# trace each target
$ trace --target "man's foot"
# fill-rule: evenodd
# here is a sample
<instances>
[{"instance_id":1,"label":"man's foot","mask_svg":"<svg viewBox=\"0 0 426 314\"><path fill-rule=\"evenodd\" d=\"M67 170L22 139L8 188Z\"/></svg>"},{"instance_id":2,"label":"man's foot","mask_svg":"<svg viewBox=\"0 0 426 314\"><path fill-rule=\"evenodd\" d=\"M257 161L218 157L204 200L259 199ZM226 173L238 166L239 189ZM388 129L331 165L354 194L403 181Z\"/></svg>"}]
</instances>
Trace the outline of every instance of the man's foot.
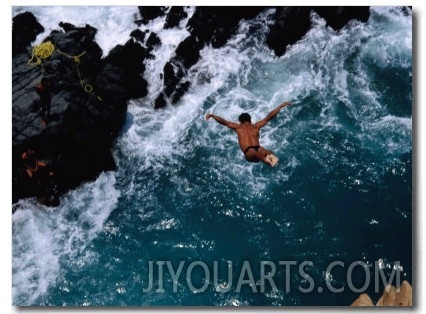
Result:
<instances>
[{"instance_id":1,"label":"man's foot","mask_svg":"<svg viewBox=\"0 0 426 314\"><path fill-rule=\"evenodd\" d=\"M276 166L279 160L278 159L275 155L271 154L268 154L265 159L266 163L268 164L272 167Z\"/></svg>"}]
</instances>

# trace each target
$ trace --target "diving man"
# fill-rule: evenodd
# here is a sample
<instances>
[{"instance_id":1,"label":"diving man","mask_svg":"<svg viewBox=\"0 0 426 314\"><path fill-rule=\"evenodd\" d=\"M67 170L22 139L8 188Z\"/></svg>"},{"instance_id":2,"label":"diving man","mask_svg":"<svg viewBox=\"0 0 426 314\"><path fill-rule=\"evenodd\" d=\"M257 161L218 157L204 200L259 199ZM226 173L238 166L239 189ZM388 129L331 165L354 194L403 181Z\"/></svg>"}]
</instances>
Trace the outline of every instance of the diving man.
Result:
<instances>
[{"instance_id":1,"label":"diving man","mask_svg":"<svg viewBox=\"0 0 426 314\"><path fill-rule=\"evenodd\" d=\"M251 116L247 113L242 113L239 117L239 124L224 119L214 114L207 114L205 118L208 120L212 118L221 124L233 130L237 133L240 147L247 161L252 162L257 162L261 161L273 167L278 163L278 158L270 151L260 146L259 139L259 130L263 127L280 112L280 110L286 106L291 105L289 102L284 102L272 111L263 119L253 124L251 121Z\"/></svg>"}]
</instances>

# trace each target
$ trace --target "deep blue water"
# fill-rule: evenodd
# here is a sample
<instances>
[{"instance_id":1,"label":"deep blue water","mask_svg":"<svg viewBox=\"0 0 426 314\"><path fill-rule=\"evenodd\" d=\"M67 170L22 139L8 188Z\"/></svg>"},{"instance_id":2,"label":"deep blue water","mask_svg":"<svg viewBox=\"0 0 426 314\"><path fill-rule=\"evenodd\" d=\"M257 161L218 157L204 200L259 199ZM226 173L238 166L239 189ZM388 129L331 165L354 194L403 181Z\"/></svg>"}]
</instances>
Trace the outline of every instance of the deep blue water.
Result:
<instances>
[{"instance_id":1,"label":"deep blue water","mask_svg":"<svg viewBox=\"0 0 426 314\"><path fill-rule=\"evenodd\" d=\"M313 27L302 41L292 46L282 58L276 58L263 44L267 30L265 23L273 10L259 16L255 21L242 23L237 34L221 49L204 48L201 60L187 73L193 84L178 106L160 111L153 110L151 105L161 89L159 75L178 43L189 35L181 23L182 29L162 30L163 17L146 26L157 32L163 43L157 52L157 60L147 61L147 78L151 90L146 98L130 102L126 124L113 149L119 171L104 173L94 182L85 184L64 196L60 208L43 208L31 199L20 201L21 208L13 216L13 305L24 305L350 305L360 293L351 291L347 276L349 266L355 261L367 266L368 276L361 266L354 267L351 278L353 286L360 288L370 279L366 290L375 301L380 296L375 291L375 261L386 276L390 276L395 268L401 271L401 279L412 280L412 16L390 7L375 7L367 24L352 22L338 33L326 27L323 20L312 14ZM137 8L125 7L104 7L89 11L82 7L30 8L48 29L62 20L77 24L91 24L100 30L97 38L104 51L127 40ZM258 121L283 101L291 101L295 105L283 109L261 132L261 144L274 151L280 160L276 168L246 162L238 147L236 135L221 125L204 119L205 113L212 112L230 120L236 120L241 112L247 111ZM277 291L266 280L265 291L261 293L260 264L266 260L277 266L274 278ZM169 261L176 272L180 262L184 263L175 293L172 279L165 264L162 284L159 276L158 261ZM231 291L222 293L213 280L214 262L219 265L219 283L226 288L228 260L233 266ZM249 263L255 285L251 285L248 272L240 291L235 291L245 261ZM299 264L311 261L304 269L316 287L310 293L303 293L299 287L308 288L310 281L299 274ZM154 287L149 293L142 290L149 285L149 260L154 264ZM192 262L194 266L191 279L194 286L204 290L197 293L191 290L185 276ZM336 260L345 264L327 272L327 267ZM344 291L334 294L326 284ZM212 276L207 283L204 263ZM25 9L14 7L14 14Z\"/></svg>"}]
</instances>

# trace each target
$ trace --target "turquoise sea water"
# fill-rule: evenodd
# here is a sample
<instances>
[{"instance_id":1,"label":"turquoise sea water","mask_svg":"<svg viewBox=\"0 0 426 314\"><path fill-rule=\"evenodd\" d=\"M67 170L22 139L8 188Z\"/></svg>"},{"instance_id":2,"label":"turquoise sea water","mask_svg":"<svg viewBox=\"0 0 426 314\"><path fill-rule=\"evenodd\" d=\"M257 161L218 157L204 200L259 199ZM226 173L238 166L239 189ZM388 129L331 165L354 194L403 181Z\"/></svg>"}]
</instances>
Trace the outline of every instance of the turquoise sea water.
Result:
<instances>
[{"instance_id":1,"label":"turquoise sea water","mask_svg":"<svg viewBox=\"0 0 426 314\"><path fill-rule=\"evenodd\" d=\"M258 16L254 21L241 23L237 34L222 49L203 48L200 61L187 73L193 85L177 106L155 111L152 105L161 88L160 72L179 42L189 35L182 21L180 29L162 30L164 18L159 18L145 27L157 32L163 44L157 51L157 59L147 61L145 78L149 81L149 96L130 102L126 124L113 149L119 171L101 174L95 182L87 183L65 195L59 208L44 208L31 199L20 201L20 208L13 216L13 305L20 305L284 305L349 305L358 295L351 285L359 289L369 280L365 289L376 301L380 293L375 293L375 264L388 277L397 269L403 278L412 282L412 16L396 8L374 6L367 24L352 22L338 33L326 27L323 20L312 13L313 27L302 41L292 46L283 57L277 58L263 44L271 11ZM97 39L105 54L116 44L126 42L129 34L136 26L132 23L138 8L35 7L14 9L14 14L29 8L49 30L61 21L77 24L89 23L99 29ZM274 151L280 160L276 168L245 162L233 131L203 117L208 111L235 122L241 112L247 111L258 121L283 101L291 101L294 105L285 109L261 131L261 145ZM277 290L267 281L263 286L260 265L266 261L266 274L276 265L274 280ZM170 262L174 270L183 262L181 275L176 283L176 293L167 265L160 262ZM236 292L241 271L248 264L253 276L246 271L240 291ZM152 291L144 292L150 281L150 260L154 265ZM192 262L191 282L199 291L194 291L186 279ZM300 275L298 266L308 261L304 268L309 278ZM219 268L218 283L213 280L215 262ZM314 289L304 293L300 288L308 288L313 281ZM228 292L220 292L228 283L232 286ZM328 272L329 264L342 262ZM226 266L233 264L230 278ZM355 261L349 281L347 275ZM158 277L163 266L163 278Z\"/></svg>"}]
</instances>

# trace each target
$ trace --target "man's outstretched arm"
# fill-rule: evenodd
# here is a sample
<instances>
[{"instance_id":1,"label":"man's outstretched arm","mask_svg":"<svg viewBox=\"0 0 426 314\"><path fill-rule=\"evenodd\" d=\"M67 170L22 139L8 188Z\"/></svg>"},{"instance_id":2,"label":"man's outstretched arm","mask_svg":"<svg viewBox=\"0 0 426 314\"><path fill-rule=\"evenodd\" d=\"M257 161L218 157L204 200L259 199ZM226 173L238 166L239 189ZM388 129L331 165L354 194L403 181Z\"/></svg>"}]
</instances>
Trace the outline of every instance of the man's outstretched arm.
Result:
<instances>
[{"instance_id":1,"label":"man's outstretched arm","mask_svg":"<svg viewBox=\"0 0 426 314\"><path fill-rule=\"evenodd\" d=\"M260 128L264 126L280 112L280 110L286 106L291 105L291 103L289 102L285 102L283 103L269 113L265 118L261 120L254 124Z\"/></svg>"},{"instance_id":2,"label":"man's outstretched arm","mask_svg":"<svg viewBox=\"0 0 426 314\"><path fill-rule=\"evenodd\" d=\"M207 114L205 118L208 120L211 118L212 118L218 122L218 123L228 127L234 130L239 126L239 124L226 120L216 115L212 114Z\"/></svg>"}]
</instances>

